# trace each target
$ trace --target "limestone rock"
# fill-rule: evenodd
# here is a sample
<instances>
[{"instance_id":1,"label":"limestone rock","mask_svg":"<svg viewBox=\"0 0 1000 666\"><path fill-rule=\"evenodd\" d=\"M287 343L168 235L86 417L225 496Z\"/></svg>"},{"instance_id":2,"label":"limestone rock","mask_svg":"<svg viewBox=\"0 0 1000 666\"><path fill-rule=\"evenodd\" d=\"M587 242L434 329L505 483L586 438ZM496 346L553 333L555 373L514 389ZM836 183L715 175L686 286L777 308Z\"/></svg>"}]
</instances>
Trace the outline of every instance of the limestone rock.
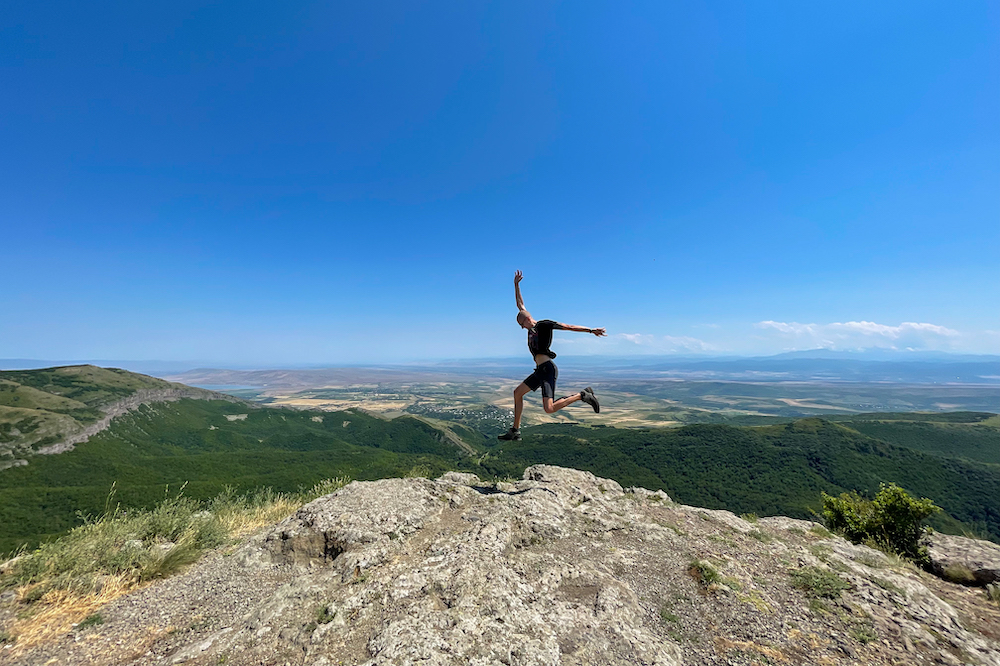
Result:
<instances>
[{"instance_id":1,"label":"limestone rock","mask_svg":"<svg viewBox=\"0 0 1000 666\"><path fill-rule=\"evenodd\" d=\"M926 539L932 570L944 578L958 582L983 586L1000 581L1000 545L985 541L959 536L948 535L934 532Z\"/></svg>"}]
</instances>

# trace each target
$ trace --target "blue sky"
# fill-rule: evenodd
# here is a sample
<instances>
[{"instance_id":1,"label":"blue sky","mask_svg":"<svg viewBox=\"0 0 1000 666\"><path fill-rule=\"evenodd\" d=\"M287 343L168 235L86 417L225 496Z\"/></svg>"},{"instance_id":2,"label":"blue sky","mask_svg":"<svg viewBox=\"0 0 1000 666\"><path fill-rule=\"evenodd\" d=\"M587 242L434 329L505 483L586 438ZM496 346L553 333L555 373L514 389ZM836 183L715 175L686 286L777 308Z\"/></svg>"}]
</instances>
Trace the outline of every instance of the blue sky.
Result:
<instances>
[{"instance_id":1,"label":"blue sky","mask_svg":"<svg viewBox=\"0 0 1000 666\"><path fill-rule=\"evenodd\" d=\"M0 358L196 359L231 364L346 363L526 354L514 316L512 273L523 269L526 305L538 317L609 329L604 341L561 334L556 349L565 353L775 353L791 349L875 347L1000 353L1000 5L996 2L530 3L7 3L0 19L0 240L6 279L0 295Z\"/></svg>"}]
</instances>

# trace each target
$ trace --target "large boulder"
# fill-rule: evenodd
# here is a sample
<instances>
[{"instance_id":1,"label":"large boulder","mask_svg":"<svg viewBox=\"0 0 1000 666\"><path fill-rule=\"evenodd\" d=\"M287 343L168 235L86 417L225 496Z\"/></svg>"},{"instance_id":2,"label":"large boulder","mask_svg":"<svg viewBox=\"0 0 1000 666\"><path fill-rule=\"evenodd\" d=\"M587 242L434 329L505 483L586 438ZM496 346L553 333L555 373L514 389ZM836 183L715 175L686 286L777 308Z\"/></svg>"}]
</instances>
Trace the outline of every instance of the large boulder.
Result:
<instances>
[{"instance_id":1,"label":"large boulder","mask_svg":"<svg viewBox=\"0 0 1000 666\"><path fill-rule=\"evenodd\" d=\"M1000 581L1000 546L991 542L959 536L948 535L935 532L928 537L927 542L931 570L936 574L948 580L968 585L985 586Z\"/></svg>"}]
</instances>

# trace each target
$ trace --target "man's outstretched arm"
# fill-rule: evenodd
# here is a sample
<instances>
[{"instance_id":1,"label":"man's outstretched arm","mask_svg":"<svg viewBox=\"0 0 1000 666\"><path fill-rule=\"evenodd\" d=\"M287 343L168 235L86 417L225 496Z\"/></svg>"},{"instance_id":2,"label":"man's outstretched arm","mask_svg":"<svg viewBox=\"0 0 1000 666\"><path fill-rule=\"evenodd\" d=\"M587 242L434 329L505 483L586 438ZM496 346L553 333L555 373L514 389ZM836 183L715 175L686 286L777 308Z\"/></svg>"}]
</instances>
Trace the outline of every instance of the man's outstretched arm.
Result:
<instances>
[{"instance_id":1,"label":"man's outstretched arm","mask_svg":"<svg viewBox=\"0 0 1000 666\"><path fill-rule=\"evenodd\" d=\"M518 309L522 312L527 312L521 294L519 287L519 282L523 279L523 275L521 271L517 270L515 274L514 282L516 299Z\"/></svg>"},{"instance_id":2,"label":"man's outstretched arm","mask_svg":"<svg viewBox=\"0 0 1000 666\"><path fill-rule=\"evenodd\" d=\"M593 334L598 337L606 336L606 332L605 328L591 328L561 323L556 323L555 328L559 330L563 330Z\"/></svg>"}]
</instances>

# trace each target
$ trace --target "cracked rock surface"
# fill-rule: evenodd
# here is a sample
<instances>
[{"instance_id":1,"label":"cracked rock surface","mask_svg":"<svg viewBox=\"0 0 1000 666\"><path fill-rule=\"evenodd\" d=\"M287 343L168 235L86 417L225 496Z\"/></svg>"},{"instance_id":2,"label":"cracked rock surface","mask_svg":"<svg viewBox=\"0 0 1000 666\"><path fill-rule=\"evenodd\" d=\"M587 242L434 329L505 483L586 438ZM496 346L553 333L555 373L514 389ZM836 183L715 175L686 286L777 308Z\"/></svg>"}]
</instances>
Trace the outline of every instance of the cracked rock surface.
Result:
<instances>
[{"instance_id":1,"label":"cracked rock surface","mask_svg":"<svg viewBox=\"0 0 1000 666\"><path fill-rule=\"evenodd\" d=\"M974 664L1000 666L1000 608L980 590L949 583L878 552L831 535L814 523L778 517L747 521L730 513L674 504L665 493L631 488L580 471L537 464L516 483L486 483L469 474L449 473L436 480L413 478L353 483L302 508L294 515L233 549L214 553L184 573L121 598L102 609L105 624L18 655L15 664L300 664L529 666L603 664Z\"/></svg>"}]
</instances>

